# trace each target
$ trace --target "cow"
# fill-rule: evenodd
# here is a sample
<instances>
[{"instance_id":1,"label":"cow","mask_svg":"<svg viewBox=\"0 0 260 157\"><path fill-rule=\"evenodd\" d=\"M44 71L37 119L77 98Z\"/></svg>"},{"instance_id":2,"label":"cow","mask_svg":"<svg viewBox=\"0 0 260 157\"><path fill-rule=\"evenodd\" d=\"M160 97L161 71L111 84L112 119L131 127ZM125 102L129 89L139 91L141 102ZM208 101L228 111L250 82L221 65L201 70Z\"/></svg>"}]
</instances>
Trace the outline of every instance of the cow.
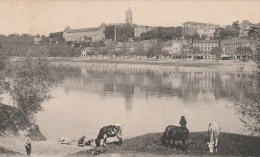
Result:
<instances>
[{"instance_id":1,"label":"cow","mask_svg":"<svg viewBox=\"0 0 260 157\"><path fill-rule=\"evenodd\" d=\"M179 127L181 126L168 125L166 128L164 133L161 139L161 144L167 146L168 149L171 141L172 139L173 143L173 147L175 150L175 141L182 141L183 146L185 150L185 154L189 153L188 152L187 147L187 145L189 134L189 130L187 128Z\"/></svg>"},{"instance_id":2,"label":"cow","mask_svg":"<svg viewBox=\"0 0 260 157\"><path fill-rule=\"evenodd\" d=\"M57 141L61 144L68 144L68 145L72 144L72 141L65 137L62 137Z\"/></svg>"},{"instance_id":3,"label":"cow","mask_svg":"<svg viewBox=\"0 0 260 157\"><path fill-rule=\"evenodd\" d=\"M106 145L107 138L112 137L117 137L119 141L119 145L123 144L122 143L122 131L123 125L107 125L109 126L105 126L101 128L97 137L95 141L97 147L98 147L102 144L100 144L102 139L103 139L103 145Z\"/></svg>"},{"instance_id":4,"label":"cow","mask_svg":"<svg viewBox=\"0 0 260 157\"><path fill-rule=\"evenodd\" d=\"M212 153L214 152L214 147L216 152L217 152L217 150L218 138L221 132L221 127L217 124L219 123L214 122L210 122L208 128L208 133L210 137L210 141L206 143L208 144L209 152Z\"/></svg>"}]
</instances>

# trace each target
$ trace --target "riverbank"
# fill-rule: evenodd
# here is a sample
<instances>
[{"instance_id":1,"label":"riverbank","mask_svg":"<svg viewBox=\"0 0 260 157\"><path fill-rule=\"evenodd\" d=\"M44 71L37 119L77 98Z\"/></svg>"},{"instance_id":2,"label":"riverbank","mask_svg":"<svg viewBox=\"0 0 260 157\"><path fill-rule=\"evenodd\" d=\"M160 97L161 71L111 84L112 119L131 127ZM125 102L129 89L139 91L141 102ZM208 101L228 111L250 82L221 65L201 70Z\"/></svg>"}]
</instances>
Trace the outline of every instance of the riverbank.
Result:
<instances>
[{"instance_id":1,"label":"riverbank","mask_svg":"<svg viewBox=\"0 0 260 157\"><path fill-rule=\"evenodd\" d=\"M190 133L188 149L189 153L188 156L255 156L260 156L260 152L259 148L260 146L259 139L256 137L227 133L222 133L220 136L218 146L218 153L209 154L206 143L209 138L207 132L192 132ZM177 143L177 148L175 151L172 149L168 149L160 144L160 139L163 133L151 133L148 134L124 140L123 144L120 147L115 144L111 143L106 146L102 151L103 153L98 156L103 157L124 157L141 156L148 157L159 156L168 157L173 155L182 156L185 154L181 149L181 143ZM36 157L37 156L91 156L92 153L96 151L96 147L78 147L76 140L70 145L64 145L60 144L56 141L50 141L34 141L32 144L32 156ZM0 137L0 154L4 155L17 156L25 156L24 141L26 137Z\"/></svg>"},{"instance_id":2,"label":"riverbank","mask_svg":"<svg viewBox=\"0 0 260 157\"><path fill-rule=\"evenodd\" d=\"M245 62L241 62L229 60L225 61L221 60L222 61L208 60L194 60L196 61L188 60L181 60L163 59L159 60L149 59L129 59L121 58L115 59L117 58L111 59L100 59L74 58L50 58L50 59L54 64L68 66L73 65L96 64L107 65L114 66L118 68L123 67L137 67L157 69L172 70L193 70L194 67L198 71L207 71L230 72L252 72L253 69L255 69L256 65L253 61Z\"/></svg>"}]
</instances>

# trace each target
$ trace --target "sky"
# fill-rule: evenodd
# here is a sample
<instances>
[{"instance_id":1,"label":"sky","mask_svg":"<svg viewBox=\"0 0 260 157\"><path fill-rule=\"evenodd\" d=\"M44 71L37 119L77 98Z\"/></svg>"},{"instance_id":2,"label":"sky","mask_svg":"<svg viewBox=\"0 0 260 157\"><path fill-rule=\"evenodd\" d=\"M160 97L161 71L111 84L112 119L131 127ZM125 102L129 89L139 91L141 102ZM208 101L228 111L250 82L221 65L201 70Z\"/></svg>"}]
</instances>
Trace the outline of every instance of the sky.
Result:
<instances>
[{"instance_id":1,"label":"sky","mask_svg":"<svg viewBox=\"0 0 260 157\"><path fill-rule=\"evenodd\" d=\"M0 34L9 35L7 34L16 33L21 34L23 33L47 35L51 32L63 31L67 25L73 28L80 28L97 27L101 25L101 23L125 23L125 13L129 6L133 12L133 22L138 25L161 26L181 26L183 22L190 21L210 23L222 25L227 25L237 20L239 21L248 20L253 23L260 23L260 1L252 0L245 1L241 0L237 1L233 0L211 0L207 1L201 0L194 1L188 0L166 0L162 1L152 0L136 0L132 1L122 0L113 1L109 0L104 1L100 0L96 1L92 0L87 1L79 0L69 0L61 1L57 0L53 1L47 0L38 1L34 0L10 1L4 0L0 0Z\"/></svg>"}]
</instances>

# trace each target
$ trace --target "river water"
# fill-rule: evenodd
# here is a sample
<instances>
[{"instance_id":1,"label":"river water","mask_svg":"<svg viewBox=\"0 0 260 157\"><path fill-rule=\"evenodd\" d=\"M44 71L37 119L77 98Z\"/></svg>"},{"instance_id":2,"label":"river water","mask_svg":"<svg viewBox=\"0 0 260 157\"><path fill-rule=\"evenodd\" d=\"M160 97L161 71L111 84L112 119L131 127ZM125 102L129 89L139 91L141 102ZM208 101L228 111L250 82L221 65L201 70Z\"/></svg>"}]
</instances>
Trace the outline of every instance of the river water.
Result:
<instances>
[{"instance_id":1,"label":"river water","mask_svg":"<svg viewBox=\"0 0 260 157\"><path fill-rule=\"evenodd\" d=\"M216 121L221 125L222 131L242 134L244 128L241 122L236 116L232 107L240 93L241 83L249 76L235 72L217 72L192 68L183 69L177 68L153 68L146 66L123 66L111 64L106 65L94 64L82 64L84 65L66 66L57 66L55 70L55 74L58 81L56 86L50 90L53 98L43 104L44 111L37 114L37 123L42 131L49 140L56 140L62 136L72 139L77 139L84 134L88 139L96 137L100 128L105 125L112 124L124 124L124 137L132 137L148 133L159 132L163 132L167 125L179 125L179 120L182 115L186 117L188 123L187 126L191 132L200 131L207 131L207 126L210 121Z\"/></svg>"}]
</instances>

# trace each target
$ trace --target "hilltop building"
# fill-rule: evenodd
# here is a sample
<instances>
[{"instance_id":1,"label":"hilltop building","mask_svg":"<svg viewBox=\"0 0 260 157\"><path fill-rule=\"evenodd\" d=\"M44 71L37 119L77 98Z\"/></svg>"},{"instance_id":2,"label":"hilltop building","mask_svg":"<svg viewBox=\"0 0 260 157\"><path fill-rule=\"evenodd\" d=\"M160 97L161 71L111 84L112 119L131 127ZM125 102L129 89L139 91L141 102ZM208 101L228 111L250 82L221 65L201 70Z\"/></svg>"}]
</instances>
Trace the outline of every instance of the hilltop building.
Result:
<instances>
[{"instance_id":1,"label":"hilltop building","mask_svg":"<svg viewBox=\"0 0 260 157\"><path fill-rule=\"evenodd\" d=\"M209 39L215 36L214 35L215 30L220 26L218 25L207 23L191 22L190 21L188 22L183 23L183 31L182 29L183 38L186 38L186 36L191 36L195 34L196 33L198 33L199 37L206 37L204 38Z\"/></svg>"},{"instance_id":2,"label":"hilltop building","mask_svg":"<svg viewBox=\"0 0 260 157\"><path fill-rule=\"evenodd\" d=\"M103 22L99 27L93 28L75 29L71 29L69 26L65 28L64 32L63 33L63 38L64 38L66 42L93 42L100 41L106 38L105 37L104 31L106 26Z\"/></svg>"}]
</instances>

